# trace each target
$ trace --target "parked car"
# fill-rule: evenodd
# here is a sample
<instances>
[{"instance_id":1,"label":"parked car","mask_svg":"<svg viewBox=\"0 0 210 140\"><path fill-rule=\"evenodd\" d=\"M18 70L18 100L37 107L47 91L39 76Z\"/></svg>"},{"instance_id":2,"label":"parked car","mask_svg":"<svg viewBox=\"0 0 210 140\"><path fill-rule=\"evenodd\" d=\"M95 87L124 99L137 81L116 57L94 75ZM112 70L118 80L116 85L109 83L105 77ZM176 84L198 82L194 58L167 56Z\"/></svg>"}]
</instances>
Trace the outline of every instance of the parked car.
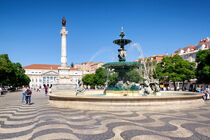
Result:
<instances>
[{"instance_id":1,"label":"parked car","mask_svg":"<svg viewBox=\"0 0 210 140\"><path fill-rule=\"evenodd\" d=\"M12 92L16 90L16 87L12 87L8 88L8 91Z\"/></svg>"}]
</instances>

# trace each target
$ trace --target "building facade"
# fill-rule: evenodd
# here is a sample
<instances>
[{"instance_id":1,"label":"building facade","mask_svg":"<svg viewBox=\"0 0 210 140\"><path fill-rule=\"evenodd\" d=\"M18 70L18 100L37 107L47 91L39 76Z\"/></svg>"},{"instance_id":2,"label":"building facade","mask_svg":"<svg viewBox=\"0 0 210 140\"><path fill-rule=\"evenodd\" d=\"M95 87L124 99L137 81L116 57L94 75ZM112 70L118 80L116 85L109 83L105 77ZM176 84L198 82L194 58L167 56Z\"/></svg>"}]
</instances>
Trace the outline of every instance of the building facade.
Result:
<instances>
[{"instance_id":1,"label":"building facade","mask_svg":"<svg viewBox=\"0 0 210 140\"><path fill-rule=\"evenodd\" d=\"M205 38L199 41L200 42L196 45L190 45L186 47L182 48L179 49L175 51L173 55L176 55L177 54L181 56L184 60L188 60L190 62L195 62L196 57L196 53L200 50L206 50L210 49L210 40L207 36L207 38ZM192 79L189 81L185 81L184 85L181 85L184 83L180 82L176 82L177 87L180 89L183 87L184 87L184 89L190 90L194 89L196 85L196 80L198 79ZM170 86L173 87L173 85L171 82Z\"/></svg>"},{"instance_id":2,"label":"building facade","mask_svg":"<svg viewBox=\"0 0 210 140\"><path fill-rule=\"evenodd\" d=\"M42 64L34 64L23 67L23 68L25 71L25 73L31 80L30 84L29 84L31 88L39 88L41 85L42 89L44 85L51 86L52 86L53 89L55 84L56 85L59 78L58 67L59 69L60 65L56 65ZM79 70L75 68L70 67L70 74L69 74L71 82L77 84L75 83L79 82L77 81L82 79L82 71Z\"/></svg>"},{"instance_id":3,"label":"building facade","mask_svg":"<svg viewBox=\"0 0 210 140\"><path fill-rule=\"evenodd\" d=\"M179 49L175 51L174 55L177 54L181 56L182 56L182 58L191 62L194 62L196 57L196 53L200 50L206 50L210 49L210 39L208 38L207 38L200 40L200 42L196 45L192 45Z\"/></svg>"},{"instance_id":4,"label":"building facade","mask_svg":"<svg viewBox=\"0 0 210 140\"><path fill-rule=\"evenodd\" d=\"M102 62L84 62L81 64L74 64L74 68L76 68L82 71L83 73L83 75L95 73L96 69L100 68L105 64Z\"/></svg>"},{"instance_id":5,"label":"building facade","mask_svg":"<svg viewBox=\"0 0 210 140\"><path fill-rule=\"evenodd\" d=\"M150 79L152 83L156 82L154 78L153 77L155 68L158 63L159 62L165 57L170 55L154 55L149 57L144 58L144 61L143 59L139 59L139 62L143 65L142 70L142 74L145 78L146 77L148 76ZM145 69L144 67L144 62L146 67Z\"/></svg>"}]
</instances>

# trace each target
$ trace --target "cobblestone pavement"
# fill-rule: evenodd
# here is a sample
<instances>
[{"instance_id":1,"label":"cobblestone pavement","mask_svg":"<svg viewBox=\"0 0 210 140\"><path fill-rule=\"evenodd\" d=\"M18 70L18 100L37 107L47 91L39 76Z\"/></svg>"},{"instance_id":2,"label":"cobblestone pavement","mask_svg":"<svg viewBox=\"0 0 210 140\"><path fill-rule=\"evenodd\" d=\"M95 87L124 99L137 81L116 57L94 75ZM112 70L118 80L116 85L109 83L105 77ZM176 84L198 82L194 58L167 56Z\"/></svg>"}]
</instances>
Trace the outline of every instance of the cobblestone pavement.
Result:
<instances>
[{"instance_id":1,"label":"cobblestone pavement","mask_svg":"<svg viewBox=\"0 0 210 140\"><path fill-rule=\"evenodd\" d=\"M75 140L79 139L86 140L102 140L106 139L119 140L123 139L126 140L148 140L152 139L169 140L180 140L184 139L191 140L205 140L210 139L210 101L206 101L204 105L200 107L183 110L169 110L155 111L141 110L137 112L133 111L127 111L122 109L122 111L90 111L70 109L61 109L49 106L48 103L48 96L44 96L44 92L38 93L34 92L32 96L33 105L27 105L21 102L21 92L12 92L0 97L0 139L16 139L21 140L30 139L28 140L35 139L43 140L50 139L70 139Z\"/></svg>"}]
</instances>

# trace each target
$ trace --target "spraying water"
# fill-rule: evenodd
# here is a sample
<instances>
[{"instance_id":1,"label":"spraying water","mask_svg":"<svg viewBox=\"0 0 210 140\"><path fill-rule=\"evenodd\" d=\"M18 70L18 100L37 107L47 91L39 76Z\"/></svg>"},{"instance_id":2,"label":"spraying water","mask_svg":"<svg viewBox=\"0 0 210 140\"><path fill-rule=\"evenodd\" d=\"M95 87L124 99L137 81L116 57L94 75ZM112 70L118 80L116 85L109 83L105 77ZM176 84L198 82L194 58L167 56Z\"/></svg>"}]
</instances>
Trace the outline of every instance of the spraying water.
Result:
<instances>
[{"instance_id":1,"label":"spraying water","mask_svg":"<svg viewBox=\"0 0 210 140\"><path fill-rule=\"evenodd\" d=\"M103 54L108 51L110 50L107 49L101 49L97 51L88 61L86 66L86 70L88 70L88 67L91 62L97 57L102 54Z\"/></svg>"},{"instance_id":2,"label":"spraying water","mask_svg":"<svg viewBox=\"0 0 210 140\"><path fill-rule=\"evenodd\" d=\"M149 80L148 71L147 70L145 61L142 49L141 45L138 43L135 43L131 44L131 47L135 48L134 47L139 51L139 58L142 58L145 72L147 80L148 78Z\"/></svg>"}]
</instances>

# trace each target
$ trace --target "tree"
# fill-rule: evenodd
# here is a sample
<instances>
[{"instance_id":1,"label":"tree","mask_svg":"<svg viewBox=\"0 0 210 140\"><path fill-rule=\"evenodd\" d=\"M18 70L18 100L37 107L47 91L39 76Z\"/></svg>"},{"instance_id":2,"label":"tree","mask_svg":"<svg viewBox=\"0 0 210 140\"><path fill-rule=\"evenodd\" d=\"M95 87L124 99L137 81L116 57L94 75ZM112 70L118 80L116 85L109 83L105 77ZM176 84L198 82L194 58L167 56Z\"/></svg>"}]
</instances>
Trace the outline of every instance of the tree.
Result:
<instances>
[{"instance_id":1,"label":"tree","mask_svg":"<svg viewBox=\"0 0 210 140\"><path fill-rule=\"evenodd\" d=\"M94 81L95 79L94 83L97 85L102 86L100 85L105 85L106 79L107 81L107 77L108 71L106 69L102 68L98 68L96 71L95 75L94 76Z\"/></svg>"},{"instance_id":2,"label":"tree","mask_svg":"<svg viewBox=\"0 0 210 140\"><path fill-rule=\"evenodd\" d=\"M196 57L197 66L196 73L196 77L199 83L208 83L209 85L210 81L210 50L201 50L197 52Z\"/></svg>"},{"instance_id":3,"label":"tree","mask_svg":"<svg viewBox=\"0 0 210 140\"><path fill-rule=\"evenodd\" d=\"M30 79L26 74L25 76L25 71L26 70L22 69L22 67L20 63L13 63L13 65L15 72L14 70L15 76L14 80L13 78L14 81L13 86L18 87L18 86L27 85L30 83Z\"/></svg>"},{"instance_id":4,"label":"tree","mask_svg":"<svg viewBox=\"0 0 210 140\"><path fill-rule=\"evenodd\" d=\"M29 77L26 74L25 76L25 71L22 67L20 63L12 63L9 59L8 55L7 54L3 54L1 55L0 56L0 83L3 85L10 85L16 87L24 85L28 85L30 81Z\"/></svg>"},{"instance_id":5,"label":"tree","mask_svg":"<svg viewBox=\"0 0 210 140\"><path fill-rule=\"evenodd\" d=\"M82 78L82 80L84 85L86 85L95 86L94 79L94 75L96 74L88 74L86 75Z\"/></svg>"},{"instance_id":6,"label":"tree","mask_svg":"<svg viewBox=\"0 0 210 140\"><path fill-rule=\"evenodd\" d=\"M157 64L155 71L156 77L161 81L172 81L174 85L174 89L176 90L176 86L175 82L182 81L184 85L184 81L186 80L189 80L193 78L194 78L195 70L195 64L194 62L190 62L186 60L184 60L181 56L177 55L175 55L171 57L164 57L162 61Z\"/></svg>"},{"instance_id":7,"label":"tree","mask_svg":"<svg viewBox=\"0 0 210 140\"><path fill-rule=\"evenodd\" d=\"M178 64L177 62L177 66L180 70L180 76L182 83L183 87L182 85L182 90L184 90L184 83L187 79L188 82L189 80L195 78L195 65L197 65L193 62L190 62L186 60L184 60L180 61Z\"/></svg>"},{"instance_id":8,"label":"tree","mask_svg":"<svg viewBox=\"0 0 210 140\"><path fill-rule=\"evenodd\" d=\"M138 71L134 69L135 70L132 70L126 73L126 77L127 81L133 82L137 83L142 79Z\"/></svg>"},{"instance_id":9,"label":"tree","mask_svg":"<svg viewBox=\"0 0 210 140\"><path fill-rule=\"evenodd\" d=\"M102 68L98 68L95 73L96 74L89 74L85 75L82 79L84 85L89 85L93 86L97 85L98 86L105 85L105 83L108 79L109 81L108 85L114 86L119 80L119 74L117 72L110 74L107 69ZM139 72L137 70L133 70L128 72L127 72L125 76L127 81L134 82L138 83L141 79Z\"/></svg>"},{"instance_id":10,"label":"tree","mask_svg":"<svg viewBox=\"0 0 210 140\"><path fill-rule=\"evenodd\" d=\"M115 86L115 85L118 81L118 76L119 76L117 72L116 73L110 74L109 77L109 84L108 82L109 86Z\"/></svg>"},{"instance_id":11,"label":"tree","mask_svg":"<svg viewBox=\"0 0 210 140\"><path fill-rule=\"evenodd\" d=\"M13 65L11 61L10 62L9 58L7 54L1 54L0 57L0 84L5 85L10 85L8 84L12 82L11 80L11 76L12 76L14 75L9 75L12 74L13 71L12 66L13 68L12 64Z\"/></svg>"}]
</instances>

